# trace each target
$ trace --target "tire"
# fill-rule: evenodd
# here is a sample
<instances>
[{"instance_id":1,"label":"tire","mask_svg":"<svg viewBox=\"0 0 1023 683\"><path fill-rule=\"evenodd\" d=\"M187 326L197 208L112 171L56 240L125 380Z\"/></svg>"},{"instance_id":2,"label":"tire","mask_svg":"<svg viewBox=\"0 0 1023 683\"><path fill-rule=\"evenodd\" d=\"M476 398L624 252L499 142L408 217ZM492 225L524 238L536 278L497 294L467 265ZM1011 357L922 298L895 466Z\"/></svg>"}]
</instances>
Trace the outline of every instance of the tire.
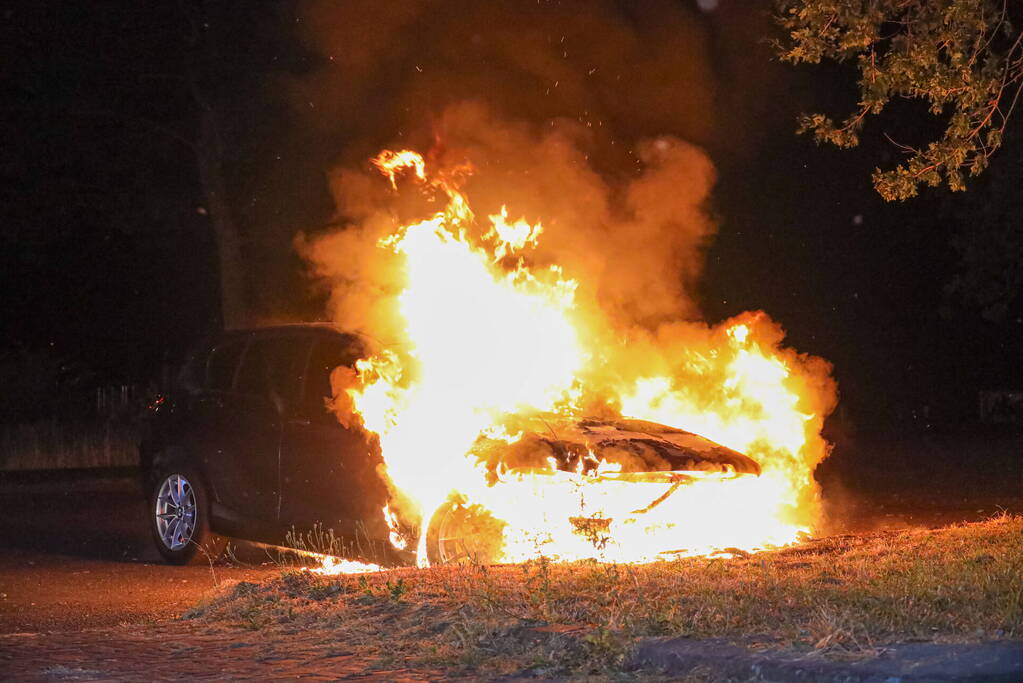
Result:
<instances>
[{"instance_id":1,"label":"tire","mask_svg":"<svg viewBox=\"0 0 1023 683\"><path fill-rule=\"evenodd\" d=\"M153 539L158 551L171 564L182 565L211 563L220 557L226 545L226 539L212 532L209 523L209 499L206 487L201 477L191 467L173 466L158 470L149 493L148 512Z\"/></svg>"},{"instance_id":2,"label":"tire","mask_svg":"<svg viewBox=\"0 0 1023 683\"><path fill-rule=\"evenodd\" d=\"M452 499L440 507L431 518L427 533L427 558L431 566L471 563L489 565L500 561L503 542L502 537L505 524L492 516L489 511L478 505L469 505L462 499Z\"/></svg>"}]
</instances>

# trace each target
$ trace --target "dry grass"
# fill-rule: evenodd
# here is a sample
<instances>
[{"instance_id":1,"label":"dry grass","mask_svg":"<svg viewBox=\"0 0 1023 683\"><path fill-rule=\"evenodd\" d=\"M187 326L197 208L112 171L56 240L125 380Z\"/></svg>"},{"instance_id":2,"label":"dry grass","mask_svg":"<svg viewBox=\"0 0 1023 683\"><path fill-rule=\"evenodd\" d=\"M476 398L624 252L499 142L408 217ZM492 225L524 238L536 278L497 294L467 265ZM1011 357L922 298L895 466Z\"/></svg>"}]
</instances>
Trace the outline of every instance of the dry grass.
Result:
<instances>
[{"instance_id":1,"label":"dry grass","mask_svg":"<svg viewBox=\"0 0 1023 683\"><path fill-rule=\"evenodd\" d=\"M737 558L700 557L641 566L582 563L555 565L543 559L517 566L465 566L418 570L408 569L363 576L322 577L291 570L263 584L239 583L187 613L186 617L281 633L313 629L353 650L378 658L382 665L438 667L488 676L529 669L549 676L621 674L632 644L639 638L653 636L727 637L777 647L816 650L828 656L862 656L887 643L911 639L958 640L1023 637L1023 517L1004 515L986 522L945 528L833 537L786 549Z\"/></svg>"}]
</instances>

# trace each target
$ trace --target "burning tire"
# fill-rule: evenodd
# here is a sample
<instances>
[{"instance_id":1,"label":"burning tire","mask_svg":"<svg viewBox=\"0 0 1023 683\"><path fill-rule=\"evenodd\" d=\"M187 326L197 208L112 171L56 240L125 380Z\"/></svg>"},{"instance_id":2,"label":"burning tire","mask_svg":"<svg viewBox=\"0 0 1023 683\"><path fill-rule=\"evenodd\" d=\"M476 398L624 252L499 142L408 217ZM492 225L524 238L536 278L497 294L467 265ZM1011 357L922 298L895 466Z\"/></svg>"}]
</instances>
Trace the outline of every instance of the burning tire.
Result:
<instances>
[{"instance_id":1,"label":"burning tire","mask_svg":"<svg viewBox=\"0 0 1023 683\"><path fill-rule=\"evenodd\" d=\"M226 539L212 532L209 523L209 500L206 489L200 477L189 468L178 467L163 470L155 477L149 498L151 528L155 544L159 552L168 562L180 565L212 562L220 556L226 544Z\"/></svg>"},{"instance_id":2,"label":"burning tire","mask_svg":"<svg viewBox=\"0 0 1023 683\"><path fill-rule=\"evenodd\" d=\"M463 499L452 499L440 507L432 517L427 533L427 556L431 566L469 562L481 564L493 564L500 561L505 523L496 519L484 508L478 505L470 505Z\"/></svg>"}]
</instances>

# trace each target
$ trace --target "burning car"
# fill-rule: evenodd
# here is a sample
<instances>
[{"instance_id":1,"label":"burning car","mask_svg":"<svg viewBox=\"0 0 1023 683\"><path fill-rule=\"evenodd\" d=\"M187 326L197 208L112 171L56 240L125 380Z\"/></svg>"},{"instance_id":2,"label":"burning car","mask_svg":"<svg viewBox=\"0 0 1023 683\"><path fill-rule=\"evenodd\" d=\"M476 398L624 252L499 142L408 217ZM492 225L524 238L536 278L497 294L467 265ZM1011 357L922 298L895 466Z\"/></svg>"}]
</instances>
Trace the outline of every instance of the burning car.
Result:
<instances>
[{"instance_id":1,"label":"burning car","mask_svg":"<svg viewBox=\"0 0 1023 683\"><path fill-rule=\"evenodd\" d=\"M713 325L685 319L681 311L649 309L647 296L676 272L675 256L623 302L616 294L631 278L606 289L608 275L648 267L630 259L576 259L580 239L567 239L578 218L569 214L547 224L516 215L483 191L484 211L473 210L468 193L474 166L438 156L435 163L408 149L383 151L370 162L384 178L345 174L341 196L357 198L354 222L299 246L331 288L330 315L364 332L372 343L327 325L304 325L229 333L200 349L184 374L186 390L163 404L141 451L154 536L163 555L176 563L199 559L196 548L224 534L278 543L288 529L330 528L353 554L380 563L444 563L471 557L484 562L517 562L540 556L566 561L596 557L617 562L647 562L674 555L784 546L808 533L820 507L812 470L829 452L820 430L837 397L829 363L782 346L784 331L763 312L748 312ZM643 185L625 213L639 217L654 185ZM664 425L686 426L711 439ZM599 235L615 233L598 220Z\"/></svg>"},{"instance_id":2,"label":"burning car","mask_svg":"<svg viewBox=\"0 0 1023 683\"><path fill-rule=\"evenodd\" d=\"M354 420L339 420L331 376L366 355L361 339L328 325L306 324L226 333L198 347L184 366L176 394L156 403L140 453L151 526L157 549L172 563L204 562L219 552L228 536L280 545L289 531L305 532L318 526L332 530L350 555L381 564L404 564L416 561L415 547L434 565L470 558L484 562L502 561L510 544L543 540L517 538L492 501L485 508L474 502L470 489L424 513L422 538L415 538L417 525L405 527L406 539L397 534L377 439ZM549 533L564 532L599 549L611 525L640 524L672 496L699 482L757 476L761 467L751 458L690 432L650 422L608 418L575 419L555 414L513 415L476 440L466 458L482 473L481 486L506 488L508 504L533 509ZM602 491L613 504L599 501ZM584 483L587 496L578 495Z\"/></svg>"},{"instance_id":3,"label":"burning car","mask_svg":"<svg viewBox=\"0 0 1023 683\"><path fill-rule=\"evenodd\" d=\"M488 486L504 485L511 490L524 483L528 497L515 500L515 505L536 507L535 513L544 519L532 527L545 529L542 535L526 540L540 548L559 528L599 551L611 538L611 527L640 523L670 498L698 482L721 481L761 475L760 465L748 456L687 431L647 421L619 418L573 418L551 414L518 416L503 425L500 437L481 436L470 452L486 470ZM504 523L466 495L455 495L434 513L428 527L425 549L431 565L462 561L497 562L505 555L504 543L516 542ZM509 438L509 426L517 433ZM673 549L661 548L662 554Z\"/></svg>"}]
</instances>

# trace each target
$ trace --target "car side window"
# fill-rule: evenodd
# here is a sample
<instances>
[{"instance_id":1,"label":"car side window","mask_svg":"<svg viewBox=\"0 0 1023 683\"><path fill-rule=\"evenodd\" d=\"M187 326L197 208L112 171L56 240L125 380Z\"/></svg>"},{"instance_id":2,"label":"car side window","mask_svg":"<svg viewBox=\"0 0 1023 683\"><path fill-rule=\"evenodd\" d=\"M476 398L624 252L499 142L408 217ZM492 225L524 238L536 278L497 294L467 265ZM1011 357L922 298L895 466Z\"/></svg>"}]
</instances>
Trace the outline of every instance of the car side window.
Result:
<instances>
[{"instance_id":1,"label":"car side window","mask_svg":"<svg viewBox=\"0 0 1023 683\"><path fill-rule=\"evenodd\" d=\"M338 368L351 368L360 355L360 347L355 341L343 338L333 338L321 337L315 341L310 357L305 377L302 406L304 416L315 422L323 424L336 424L338 420L330 409L330 404L334 397L334 388L330 379Z\"/></svg>"},{"instance_id":2,"label":"car side window","mask_svg":"<svg viewBox=\"0 0 1023 683\"><path fill-rule=\"evenodd\" d=\"M254 338L250 343L242 360L236 384L236 392L267 397L275 401L290 412L295 406L301 384L302 370L308 355L310 341L308 337L294 336L272 336L260 338Z\"/></svg>"},{"instance_id":3,"label":"car side window","mask_svg":"<svg viewBox=\"0 0 1023 683\"><path fill-rule=\"evenodd\" d=\"M206 388L215 391L231 391L236 370L245 346L246 339L232 339L215 346L210 353L206 365Z\"/></svg>"}]
</instances>

